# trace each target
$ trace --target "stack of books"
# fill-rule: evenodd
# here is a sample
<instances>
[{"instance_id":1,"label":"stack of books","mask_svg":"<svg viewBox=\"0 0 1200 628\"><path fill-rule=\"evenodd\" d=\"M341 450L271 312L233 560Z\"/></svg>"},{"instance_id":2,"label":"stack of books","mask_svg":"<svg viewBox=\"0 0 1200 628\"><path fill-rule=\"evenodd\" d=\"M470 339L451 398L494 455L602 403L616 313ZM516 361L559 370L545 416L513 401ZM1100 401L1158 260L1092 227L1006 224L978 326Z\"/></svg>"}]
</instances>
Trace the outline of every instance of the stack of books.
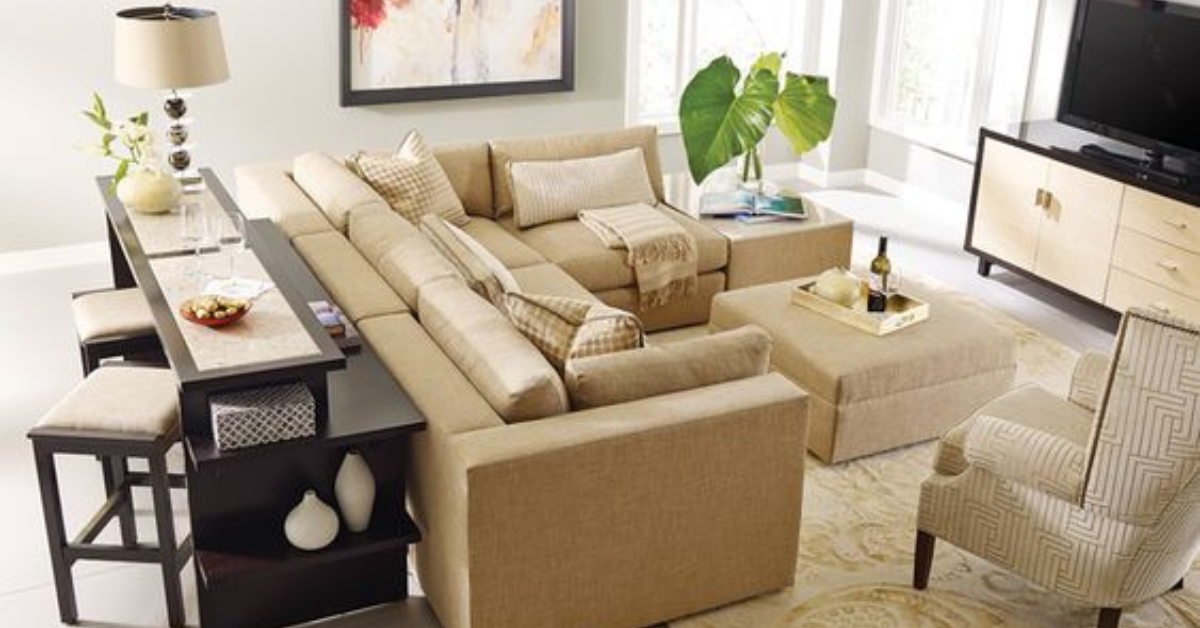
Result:
<instances>
[{"instance_id":1,"label":"stack of books","mask_svg":"<svg viewBox=\"0 0 1200 628\"><path fill-rule=\"evenodd\" d=\"M323 300L308 303L318 320L340 348L344 351L352 350L361 346L361 337L349 319L337 306Z\"/></svg>"}]
</instances>

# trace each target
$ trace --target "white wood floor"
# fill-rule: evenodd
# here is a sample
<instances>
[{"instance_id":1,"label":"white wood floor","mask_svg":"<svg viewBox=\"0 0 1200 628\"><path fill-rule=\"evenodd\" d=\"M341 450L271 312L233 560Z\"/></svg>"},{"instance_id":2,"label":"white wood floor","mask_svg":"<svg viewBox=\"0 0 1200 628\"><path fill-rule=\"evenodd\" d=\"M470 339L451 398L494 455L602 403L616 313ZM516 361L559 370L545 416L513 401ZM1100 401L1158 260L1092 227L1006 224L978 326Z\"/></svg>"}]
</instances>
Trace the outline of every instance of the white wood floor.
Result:
<instances>
[{"instance_id":1,"label":"white wood floor","mask_svg":"<svg viewBox=\"0 0 1200 628\"><path fill-rule=\"evenodd\" d=\"M108 269L92 264L23 274L0 275L0 406L0 627L45 628L59 625L31 456L24 434L38 417L81 378L68 304L70 292L108 285ZM856 257L870 259L879 233L889 234L891 259L901 268L930 275L1009 313L1038 330L1076 348L1107 348L1113 335L1097 324L1103 317L1033 283L998 270L992 280L975 276L975 260L961 251L966 208L931 206L902 201L865 189L819 192L820 201L857 220ZM157 567L82 563L75 568L80 614L87 626L165 626L165 611ZM80 458L63 462L61 474L69 525L78 526L102 500L100 473L93 459ZM417 625L433 623L421 600L411 604L380 608L328 622L338 628L408 625L403 618L419 617ZM192 626L197 622L192 568L185 568L185 601ZM139 525L146 538L153 539L152 519L143 511ZM183 495L176 493L179 529L187 528L182 514Z\"/></svg>"}]
</instances>

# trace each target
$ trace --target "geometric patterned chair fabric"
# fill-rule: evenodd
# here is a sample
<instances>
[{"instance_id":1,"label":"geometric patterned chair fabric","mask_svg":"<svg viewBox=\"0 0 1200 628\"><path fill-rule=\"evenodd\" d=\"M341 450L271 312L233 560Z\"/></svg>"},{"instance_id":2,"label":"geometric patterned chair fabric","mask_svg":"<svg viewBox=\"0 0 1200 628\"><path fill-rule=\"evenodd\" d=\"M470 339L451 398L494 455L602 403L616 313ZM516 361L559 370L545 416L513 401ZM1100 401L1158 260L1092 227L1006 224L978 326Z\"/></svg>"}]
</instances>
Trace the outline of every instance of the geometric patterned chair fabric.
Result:
<instances>
[{"instance_id":1,"label":"geometric patterned chair fabric","mask_svg":"<svg viewBox=\"0 0 1200 628\"><path fill-rule=\"evenodd\" d=\"M942 439L935 473L922 484L918 515L918 536L914 583L920 589L927 583L935 538L942 539L1072 600L1101 607L1100 626L1117 626L1121 607L1151 599L1182 583L1200 547L1200 325L1135 308L1124 315L1111 361L1092 353L1083 357L1074 373L1069 402L1088 412L1047 412L1060 422L1091 420L1091 426L1040 423L1034 406L1019 409L1003 398L988 404Z\"/></svg>"}]
</instances>

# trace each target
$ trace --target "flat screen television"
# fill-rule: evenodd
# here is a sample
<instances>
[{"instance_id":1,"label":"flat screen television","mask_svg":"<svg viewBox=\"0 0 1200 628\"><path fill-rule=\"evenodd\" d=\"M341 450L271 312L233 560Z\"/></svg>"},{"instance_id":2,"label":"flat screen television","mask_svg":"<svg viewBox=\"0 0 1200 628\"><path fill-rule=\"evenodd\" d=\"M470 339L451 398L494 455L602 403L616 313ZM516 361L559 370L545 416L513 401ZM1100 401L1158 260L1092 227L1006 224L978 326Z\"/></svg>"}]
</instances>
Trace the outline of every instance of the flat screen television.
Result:
<instances>
[{"instance_id":1,"label":"flat screen television","mask_svg":"<svg viewBox=\"0 0 1200 628\"><path fill-rule=\"evenodd\" d=\"M1145 0L1078 0L1057 117L1061 122L1140 147L1149 155L1143 166L1161 168L1164 154L1190 162L1200 156L1200 1L1194 4Z\"/></svg>"}]
</instances>

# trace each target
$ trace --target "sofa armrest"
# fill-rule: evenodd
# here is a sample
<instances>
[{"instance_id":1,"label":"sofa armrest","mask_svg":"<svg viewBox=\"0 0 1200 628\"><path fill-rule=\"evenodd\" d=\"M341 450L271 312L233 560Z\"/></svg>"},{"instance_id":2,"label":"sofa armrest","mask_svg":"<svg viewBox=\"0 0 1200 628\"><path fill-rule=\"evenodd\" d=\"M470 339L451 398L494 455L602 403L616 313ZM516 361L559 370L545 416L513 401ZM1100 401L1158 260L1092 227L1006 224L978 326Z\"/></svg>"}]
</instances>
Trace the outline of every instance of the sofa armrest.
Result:
<instances>
[{"instance_id":1,"label":"sofa armrest","mask_svg":"<svg viewBox=\"0 0 1200 628\"><path fill-rule=\"evenodd\" d=\"M1077 362L1072 375L1069 397L1070 401L1090 410L1095 411L1105 388L1111 360L1108 354L1094 351L1090 351L1083 354Z\"/></svg>"},{"instance_id":2,"label":"sofa armrest","mask_svg":"<svg viewBox=\"0 0 1200 628\"><path fill-rule=\"evenodd\" d=\"M467 490L468 569L471 626L646 625L788 586L792 581L797 549L807 425L807 395L780 375L772 374L537 421L458 434L452 440Z\"/></svg>"},{"instance_id":3,"label":"sofa armrest","mask_svg":"<svg viewBox=\"0 0 1200 628\"><path fill-rule=\"evenodd\" d=\"M238 166L235 171L238 205L249 218L266 218L274 221L289 238L335 230L320 210L295 182L284 166L268 164Z\"/></svg>"},{"instance_id":4,"label":"sofa armrest","mask_svg":"<svg viewBox=\"0 0 1200 628\"><path fill-rule=\"evenodd\" d=\"M984 415L979 417L966 438L965 455L968 464L1039 491L1077 504L1082 497L1086 452L1084 448L1069 440L998 418Z\"/></svg>"}]
</instances>

